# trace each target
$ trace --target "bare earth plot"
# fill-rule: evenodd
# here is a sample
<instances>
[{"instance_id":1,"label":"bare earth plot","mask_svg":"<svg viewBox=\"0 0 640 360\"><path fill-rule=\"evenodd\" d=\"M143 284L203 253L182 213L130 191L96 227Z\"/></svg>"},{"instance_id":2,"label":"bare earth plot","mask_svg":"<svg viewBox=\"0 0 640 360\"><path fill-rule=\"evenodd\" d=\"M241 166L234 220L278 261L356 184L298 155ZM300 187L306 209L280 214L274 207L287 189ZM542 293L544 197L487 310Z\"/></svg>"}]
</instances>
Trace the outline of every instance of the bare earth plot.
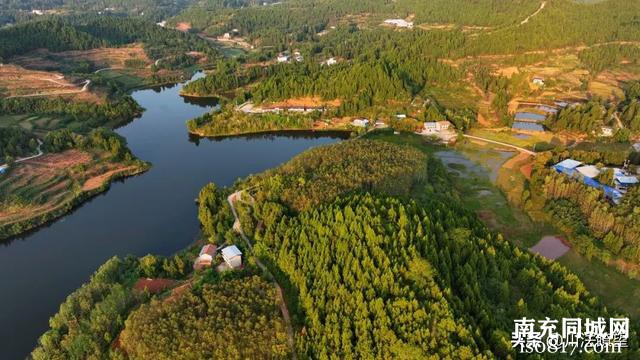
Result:
<instances>
[{"instance_id":1,"label":"bare earth plot","mask_svg":"<svg viewBox=\"0 0 640 360\"><path fill-rule=\"evenodd\" d=\"M30 70L17 65L5 64L0 67L0 88L3 92L1 97L20 97L43 96L67 96L77 100L89 101L96 102L101 101L99 97L88 90L88 86L86 82L78 83L72 82L66 79L61 73L45 71Z\"/></svg>"},{"instance_id":2,"label":"bare earth plot","mask_svg":"<svg viewBox=\"0 0 640 360\"><path fill-rule=\"evenodd\" d=\"M139 60L148 66L153 62L147 57L141 44L130 44L132 45L114 48L100 48L87 50L69 51L54 53L43 49L34 51L22 56L16 57L11 60L13 62L27 68L44 69L58 68L66 62L88 61L98 68L125 68L127 60Z\"/></svg>"},{"instance_id":3,"label":"bare earth plot","mask_svg":"<svg viewBox=\"0 0 640 360\"><path fill-rule=\"evenodd\" d=\"M548 259L553 260L558 259L570 250L570 248L565 242L562 238L555 236L545 236L541 241L530 249L531 252L539 254Z\"/></svg>"}]
</instances>

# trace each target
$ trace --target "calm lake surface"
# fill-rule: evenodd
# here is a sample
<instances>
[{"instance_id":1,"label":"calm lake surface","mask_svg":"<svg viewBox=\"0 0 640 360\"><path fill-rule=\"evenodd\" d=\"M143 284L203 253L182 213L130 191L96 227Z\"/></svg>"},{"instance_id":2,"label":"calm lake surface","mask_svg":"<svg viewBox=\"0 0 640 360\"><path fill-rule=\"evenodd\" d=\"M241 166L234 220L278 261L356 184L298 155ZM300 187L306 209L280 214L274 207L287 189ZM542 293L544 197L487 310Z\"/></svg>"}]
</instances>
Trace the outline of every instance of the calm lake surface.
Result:
<instances>
[{"instance_id":1,"label":"calm lake surface","mask_svg":"<svg viewBox=\"0 0 640 360\"><path fill-rule=\"evenodd\" d=\"M152 169L144 174L113 183L107 192L95 198L67 216L24 237L0 245L0 359L23 359L35 346L38 338L48 327L48 320L72 291L88 280L90 275L109 257L130 254L141 256L149 253L167 255L187 246L195 240L199 230L194 199L205 184L212 181L221 186L231 185L236 179L274 167L308 148L339 141L339 136L311 134L265 135L211 140L207 139L193 140L187 134L185 121L210 110L202 104L190 103L179 97L180 86L135 92L133 96L146 110L142 117L116 131L126 138L131 149L136 156L153 164Z\"/></svg>"}]
</instances>

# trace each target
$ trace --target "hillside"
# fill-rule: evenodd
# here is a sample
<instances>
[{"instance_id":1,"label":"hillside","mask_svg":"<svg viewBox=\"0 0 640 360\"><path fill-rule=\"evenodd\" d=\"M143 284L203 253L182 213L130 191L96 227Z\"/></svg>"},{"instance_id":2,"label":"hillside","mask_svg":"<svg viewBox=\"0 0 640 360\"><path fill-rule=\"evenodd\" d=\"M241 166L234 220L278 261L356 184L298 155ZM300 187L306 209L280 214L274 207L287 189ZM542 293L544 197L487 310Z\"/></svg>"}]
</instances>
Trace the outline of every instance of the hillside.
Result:
<instances>
[{"instance_id":1,"label":"hillside","mask_svg":"<svg viewBox=\"0 0 640 360\"><path fill-rule=\"evenodd\" d=\"M257 256L284 285L288 308L292 314L297 354L310 357L421 358L432 356L463 358L477 357L490 358L514 355L509 342L514 317L611 317L612 313L587 291L582 283L562 266L517 248L499 235L490 232L473 213L462 208L441 164L431 157L406 147L379 142L355 140L307 151L281 167L238 184L242 188L252 185L255 202L238 203L243 229L254 235L255 253L244 246L230 229L230 209L226 201L226 192L209 185L200 195L201 219L219 219L217 226L203 222L203 227L219 243L239 243L247 257L245 270L219 274L212 270L191 273L189 263L198 249L188 250L168 259L149 255L139 259L112 260L95 275L90 283L69 297L33 354L36 359L57 358L75 354L82 357L95 352L111 357L186 356L197 342L209 349L201 355L223 352L217 345L222 335L235 354L259 354L277 358L289 352L284 346L281 320L274 312L273 289L256 276L263 276L252 257ZM173 290L162 290L149 301L131 288L137 277L170 278L179 282ZM382 153L388 163L393 163L398 172L370 167ZM225 311L244 314L235 327L225 327ZM637 336L631 334L627 359L638 355ZM94 323L100 317L110 329L109 336L103 338ZM402 166L414 167L411 157L422 164L420 170L403 175ZM89 301L82 311L70 309L84 298ZM79 319L78 325L65 325L64 319L72 316ZM111 307L116 297L126 299L125 306ZM240 330L247 326L257 333L249 338ZM339 191L327 194L323 189L333 183ZM317 177L305 172L311 168L319 169ZM93 339L92 345L81 345L82 338ZM366 169L373 176L369 180L360 172ZM262 293L260 302L249 300L258 293ZM267 325L272 332L257 331Z\"/></svg>"}]
</instances>

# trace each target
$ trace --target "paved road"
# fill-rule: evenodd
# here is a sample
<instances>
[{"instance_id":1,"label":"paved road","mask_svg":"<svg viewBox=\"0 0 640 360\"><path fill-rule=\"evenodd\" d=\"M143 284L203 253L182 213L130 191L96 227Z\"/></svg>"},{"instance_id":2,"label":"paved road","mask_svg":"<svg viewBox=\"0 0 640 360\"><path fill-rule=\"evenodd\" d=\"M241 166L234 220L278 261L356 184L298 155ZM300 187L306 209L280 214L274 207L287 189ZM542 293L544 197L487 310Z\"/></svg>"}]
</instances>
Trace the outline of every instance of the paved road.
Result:
<instances>
[{"instance_id":1,"label":"paved road","mask_svg":"<svg viewBox=\"0 0 640 360\"><path fill-rule=\"evenodd\" d=\"M510 144L492 140L480 137L464 134L464 137L477 140L492 143L511 148L513 148L521 152L527 153L536 157L537 153L527 149Z\"/></svg>"}]
</instances>

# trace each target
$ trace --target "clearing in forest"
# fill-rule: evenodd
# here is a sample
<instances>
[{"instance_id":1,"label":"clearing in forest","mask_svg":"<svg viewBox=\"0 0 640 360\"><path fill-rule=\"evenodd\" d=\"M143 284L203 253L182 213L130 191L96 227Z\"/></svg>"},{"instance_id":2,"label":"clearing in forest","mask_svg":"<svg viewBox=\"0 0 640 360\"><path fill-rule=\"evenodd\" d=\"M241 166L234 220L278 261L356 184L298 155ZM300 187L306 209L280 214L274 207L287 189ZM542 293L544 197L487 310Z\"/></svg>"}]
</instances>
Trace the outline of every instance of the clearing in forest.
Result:
<instances>
[{"instance_id":1,"label":"clearing in forest","mask_svg":"<svg viewBox=\"0 0 640 360\"><path fill-rule=\"evenodd\" d=\"M558 236L545 236L534 246L529 250L534 253L539 254L548 259L553 260L558 259L571 249L567 244L565 240Z\"/></svg>"}]
</instances>

